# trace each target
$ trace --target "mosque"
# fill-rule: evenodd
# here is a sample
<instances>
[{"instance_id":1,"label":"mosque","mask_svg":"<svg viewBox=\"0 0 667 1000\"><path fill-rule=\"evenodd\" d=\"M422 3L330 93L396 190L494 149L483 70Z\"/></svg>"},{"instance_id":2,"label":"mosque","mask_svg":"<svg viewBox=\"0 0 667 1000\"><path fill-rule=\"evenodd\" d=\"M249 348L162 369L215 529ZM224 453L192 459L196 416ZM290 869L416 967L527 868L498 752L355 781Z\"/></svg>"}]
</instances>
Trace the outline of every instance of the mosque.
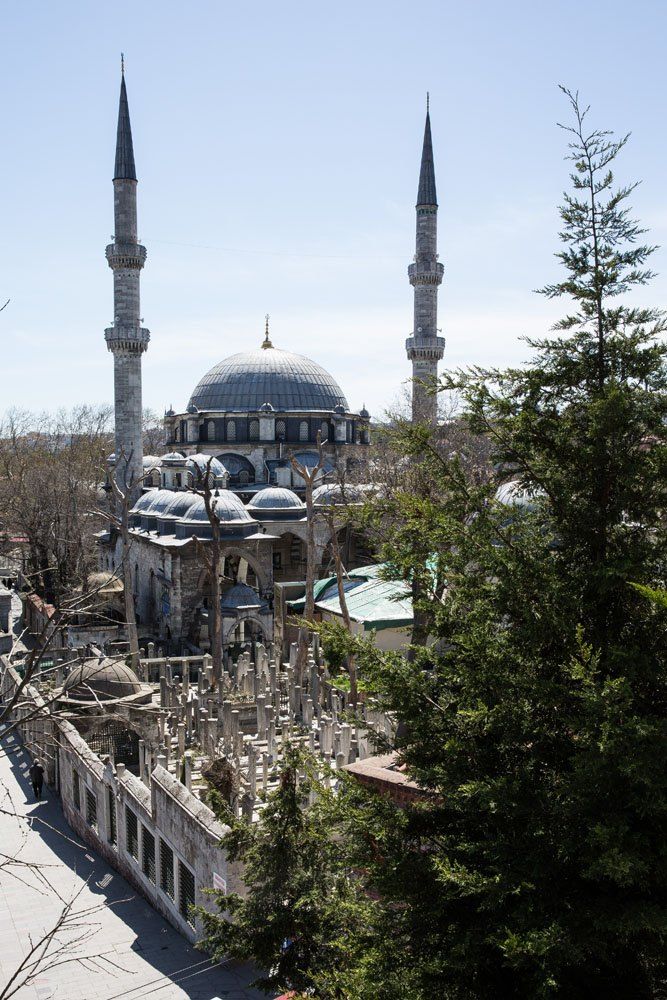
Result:
<instances>
[{"instance_id":1,"label":"mosque","mask_svg":"<svg viewBox=\"0 0 667 1000\"><path fill-rule=\"evenodd\" d=\"M142 359L151 338L140 317L140 277L147 251L137 239L137 181L125 77L121 79L114 176L114 237L105 254L114 279L114 321L104 334L114 364L115 452L109 459L110 473L132 502L129 520L132 543L132 578L140 635L174 654L207 649L210 579L198 548L212 538L203 496L194 491L206 475L214 492L223 546L223 646L254 639L272 639L275 584L305 579L307 528L303 481L291 460L310 470L318 464L318 439L326 459L313 495L316 508L315 546L320 575L326 575L331 556L331 532L336 530L348 570L369 561L364 543L335 516L336 503L359 501L358 487L340 485L361 480L371 438L370 416L365 407L352 410L337 380L316 362L272 344L267 315L263 339L255 348L227 357L205 374L194 388L182 413L169 407L164 418L168 452L161 456L142 455ZM435 376L445 345L437 330L437 294L444 272L437 253L437 203L429 111L427 107L417 201L416 252L407 274L414 289L414 328L405 345L413 376L413 419L434 423L436 402L425 386ZM111 526L98 536L100 571L119 571L122 544L117 531Z\"/></svg>"}]
</instances>

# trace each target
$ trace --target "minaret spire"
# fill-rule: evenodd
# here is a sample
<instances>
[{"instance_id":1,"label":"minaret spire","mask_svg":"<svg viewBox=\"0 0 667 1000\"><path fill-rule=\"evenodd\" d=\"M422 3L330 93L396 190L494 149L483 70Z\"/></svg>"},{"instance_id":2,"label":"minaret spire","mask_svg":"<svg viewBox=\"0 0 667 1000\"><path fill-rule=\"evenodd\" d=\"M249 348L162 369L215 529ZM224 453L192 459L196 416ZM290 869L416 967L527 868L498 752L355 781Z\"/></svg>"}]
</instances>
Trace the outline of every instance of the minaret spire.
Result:
<instances>
[{"instance_id":1,"label":"minaret spire","mask_svg":"<svg viewBox=\"0 0 667 1000\"><path fill-rule=\"evenodd\" d=\"M443 277L444 267L438 260L437 247L437 213L438 209L430 117L430 100L428 94L416 210L416 251L413 263L408 268L409 280L414 289L414 327L412 336L406 340L407 357L412 363L412 420L436 425L437 399L427 390L437 380L437 365L444 353L445 340L437 334L437 293Z\"/></svg>"},{"instance_id":2,"label":"minaret spire","mask_svg":"<svg viewBox=\"0 0 667 1000\"><path fill-rule=\"evenodd\" d=\"M124 57L120 56L122 60L120 97L117 130L116 152L114 174L114 180L121 179L137 180L134 157L132 137L128 103L124 72Z\"/></svg>"},{"instance_id":3,"label":"minaret spire","mask_svg":"<svg viewBox=\"0 0 667 1000\"><path fill-rule=\"evenodd\" d=\"M116 478L121 488L137 496L141 491L141 478L143 474L141 355L147 348L150 337L149 331L141 327L140 308L140 274L146 258L146 249L137 240L137 181L124 70L124 60L122 56L120 93L114 173L114 211L115 229L114 242L106 247L106 257L114 276L114 324L104 332L107 346L114 357L114 389Z\"/></svg>"}]
</instances>

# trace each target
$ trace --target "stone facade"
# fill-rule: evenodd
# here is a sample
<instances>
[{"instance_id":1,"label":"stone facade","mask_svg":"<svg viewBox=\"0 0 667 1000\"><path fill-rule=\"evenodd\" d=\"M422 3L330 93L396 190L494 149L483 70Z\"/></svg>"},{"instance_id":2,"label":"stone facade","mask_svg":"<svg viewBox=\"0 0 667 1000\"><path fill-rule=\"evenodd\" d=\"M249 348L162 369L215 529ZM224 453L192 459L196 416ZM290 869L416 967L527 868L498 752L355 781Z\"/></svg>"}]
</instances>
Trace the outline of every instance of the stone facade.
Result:
<instances>
[{"instance_id":1,"label":"stone facade","mask_svg":"<svg viewBox=\"0 0 667 1000\"><path fill-rule=\"evenodd\" d=\"M189 911L190 902L213 910L217 909L205 889L222 888L228 892L244 892L240 868L230 864L219 843L226 829L217 821L212 811L158 762L143 781L126 770L123 764L100 760L72 724L49 713L37 690L28 686L17 711L21 735L31 755L42 759L48 784L59 794L67 821L77 834L117 870L177 929L193 943L202 936L202 927ZM19 676L6 662L0 659L0 690L7 699L21 680Z\"/></svg>"}]
</instances>

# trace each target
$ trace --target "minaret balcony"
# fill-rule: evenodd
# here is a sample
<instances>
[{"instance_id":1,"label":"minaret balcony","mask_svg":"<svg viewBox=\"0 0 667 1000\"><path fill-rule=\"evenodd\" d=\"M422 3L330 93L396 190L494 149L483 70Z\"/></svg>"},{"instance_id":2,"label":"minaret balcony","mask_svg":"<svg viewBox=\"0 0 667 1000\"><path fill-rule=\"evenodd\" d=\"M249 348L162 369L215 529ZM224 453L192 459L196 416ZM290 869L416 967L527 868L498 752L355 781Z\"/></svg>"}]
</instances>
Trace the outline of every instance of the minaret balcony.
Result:
<instances>
[{"instance_id":1,"label":"minaret balcony","mask_svg":"<svg viewBox=\"0 0 667 1000\"><path fill-rule=\"evenodd\" d=\"M445 338L436 336L414 335L406 339L405 346L407 355L409 360L427 360L436 361L443 358L445 347Z\"/></svg>"},{"instance_id":2,"label":"minaret balcony","mask_svg":"<svg viewBox=\"0 0 667 1000\"><path fill-rule=\"evenodd\" d=\"M112 243L106 247L106 257L110 267L113 269L120 269L124 268L137 269L143 268L147 255L147 249L142 245L137 243L133 244L125 243Z\"/></svg>"},{"instance_id":3,"label":"minaret balcony","mask_svg":"<svg viewBox=\"0 0 667 1000\"><path fill-rule=\"evenodd\" d=\"M444 273L444 264L434 260L432 263L422 261L410 264L408 268L408 272L409 280L411 285L441 285Z\"/></svg>"},{"instance_id":4,"label":"minaret balcony","mask_svg":"<svg viewBox=\"0 0 667 1000\"><path fill-rule=\"evenodd\" d=\"M105 339L109 352L124 352L138 354L146 351L150 338L150 333L146 328L115 325L105 330Z\"/></svg>"}]
</instances>

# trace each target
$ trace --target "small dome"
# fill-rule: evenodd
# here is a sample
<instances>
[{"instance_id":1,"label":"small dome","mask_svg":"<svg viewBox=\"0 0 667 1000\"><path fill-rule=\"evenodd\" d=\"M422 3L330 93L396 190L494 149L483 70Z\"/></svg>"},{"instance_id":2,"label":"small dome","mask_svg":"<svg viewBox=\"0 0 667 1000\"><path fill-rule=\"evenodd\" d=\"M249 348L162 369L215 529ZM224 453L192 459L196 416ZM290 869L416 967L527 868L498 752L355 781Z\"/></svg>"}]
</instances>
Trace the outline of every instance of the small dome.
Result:
<instances>
[{"instance_id":1,"label":"small dome","mask_svg":"<svg viewBox=\"0 0 667 1000\"><path fill-rule=\"evenodd\" d=\"M198 409L191 399L187 405L186 412L190 414L195 414L199 412Z\"/></svg>"},{"instance_id":2,"label":"small dome","mask_svg":"<svg viewBox=\"0 0 667 1000\"><path fill-rule=\"evenodd\" d=\"M195 469L199 470L203 476L208 469L214 477L223 477L228 473L225 467L219 460L213 456L200 453L186 456L186 465L190 471L195 472Z\"/></svg>"},{"instance_id":3,"label":"small dome","mask_svg":"<svg viewBox=\"0 0 667 1000\"><path fill-rule=\"evenodd\" d=\"M345 414L346 410L345 406L339 404L335 406L334 407L334 413L341 415Z\"/></svg>"},{"instance_id":4,"label":"small dome","mask_svg":"<svg viewBox=\"0 0 667 1000\"><path fill-rule=\"evenodd\" d=\"M504 505L522 509L528 512L536 510L538 502L544 499L545 495L541 489L537 488L526 487L518 480L513 480L502 484L497 490L495 496L495 500L499 503Z\"/></svg>"},{"instance_id":5,"label":"small dome","mask_svg":"<svg viewBox=\"0 0 667 1000\"><path fill-rule=\"evenodd\" d=\"M312 360L297 354L266 345L260 349L236 354L219 363L202 378L192 394L191 401L202 411L240 412L257 411L268 401L277 411L300 411L331 412L336 405L341 405L344 413L347 402L339 385L326 370Z\"/></svg>"},{"instance_id":6,"label":"small dome","mask_svg":"<svg viewBox=\"0 0 667 1000\"><path fill-rule=\"evenodd\" d=\"M294 509L303 510L304 504L296 494L292 490L282 487L267 487L257 492L247 506L252 510L275 510Z\"/></svg>"},{"instance_id":7,"label":"small dome","mask_svg":"<svg viewBox=\"0 0 667 1000\"><path fill-rule=\"evenodd\" d=\"M150 506L155 499L157 493L160 492L157 488L152 488L141 494L131 510L131 513L145 512Z\"/></svg>"},{"instance_id":8,"label":"small dome","mask_svg":"<svg viewBox=\"0 0 667 1000\"><path fill-rule=\"evenodd\" d=\"M183 464L184 456L182 453L175 452L171 452L161 456L160 461L163 464L179 464L179 465Z\"/></svg>"},{"instance_id":9,"label":"small dome","mask_svg":"<svg viewBox=\"0 0 667 1000\"><path fill-rule=\"evenodd\" d=\"M270 402L264 402L259 409L259 412L270 413L274 412L274 408Z\"/></svg>"},{"instance_id":10,"label":"small dome","mask_svg":"<svg viewBox=\"0 0 667 1000\"><path fill-rule=\"evenodd\" d=\"M247 607L259 610L267 610L267 605L265 600L261 598L257 591L246 584L242 583L236 583L221 594L221 608L235 611Z\"/></svg>"},{"instance_id":11,"label":"small dome","mask_svg":"<svg viewBox=\"0 0 667 1000\"><path fill-rule=\"evenodd\" d=\"M146 455L148 456L143 456L142 460L143 470L149 470L154 469L159 467L161 463L160 457L151 455Z\"/></svg>"},{"instance_id":12,"label":"small dome","mask_svg":"<svg viewBox=\"0 0 667 1000\"><path fill-rule=\"evenodd\" d=\"M370 419L370 414L369 412L364 405L361 410L360 409L359 416L363 419Z\"/></svg>"},{"instance_id":13,"label":"small dome","mask_svg":"<svg viewBox=\"0 0 667 1000\"><path fill-rule=\"evenodd\" d=\"M146 515L161 515L172 502L174 495L174 491L166 489L157 489L152 492L153 496L152 503L141 511Z\"/></svg>"},{"instance_id":14,"label":"small dome","mask_svg":"<svg viewBox=\"0 0 667 1000\"><path fill-rule=\"evenodd\" d=\"M253 521L240 499L231 491L220 489L213 492L213 499L215 503L215 510L219 521L225 523L241 521ZM183 517L184 522L208 522L208 518L203 497L197 496L196 503L192 504Z\"/></svg>"},{"instance_id":15,"label":"small dome","mask_svg":"<svg viewBox=\"0 0 667 1000\"><path fill-rule=\"evenodd\" d=\"M172 494L172 501L164 509L161 515L163 517L171 517L182 518L185 514L200 498L196 493L192 493L179 491Z\"/></svg>"},{"instance_id":16,"label":"small dome","mask_svg":"<svg viewBox=\"0 0 667 1000\"><path fill-rule=\"evenodd\" d=\"M343 488L340 484L334 483L326 483L313 489L313 501L315 505L322 506L326 506L341 505L349 503L358 503L362 501L362 494L359 488L351 485L347 485Z\"/></svg>"},{"instance_id":17,"label":"small dome","mask_svg":"<svg viewBox=\"0 0 667 1000\"><path fill-rule=\"evenodd\" d=\"M95 702L97 697L100 701L125 698L142 692L142 686L136 674L124 663L106 659L100 660L89 660L73 668L66 679L63 689L67 696L79 701Z\"/></svg>"},{"instance_id":18,"label":"small dome","mask_svg":"<svg viewBox=\"0 0 667 1000\"><path fill-rule=\"evenodd\" d=\"M170 405L169 409L165 411L165 416L167 417L171 417L175 416L175 410L174 412L173 406Z\"/></svg>"}]
</instances>

